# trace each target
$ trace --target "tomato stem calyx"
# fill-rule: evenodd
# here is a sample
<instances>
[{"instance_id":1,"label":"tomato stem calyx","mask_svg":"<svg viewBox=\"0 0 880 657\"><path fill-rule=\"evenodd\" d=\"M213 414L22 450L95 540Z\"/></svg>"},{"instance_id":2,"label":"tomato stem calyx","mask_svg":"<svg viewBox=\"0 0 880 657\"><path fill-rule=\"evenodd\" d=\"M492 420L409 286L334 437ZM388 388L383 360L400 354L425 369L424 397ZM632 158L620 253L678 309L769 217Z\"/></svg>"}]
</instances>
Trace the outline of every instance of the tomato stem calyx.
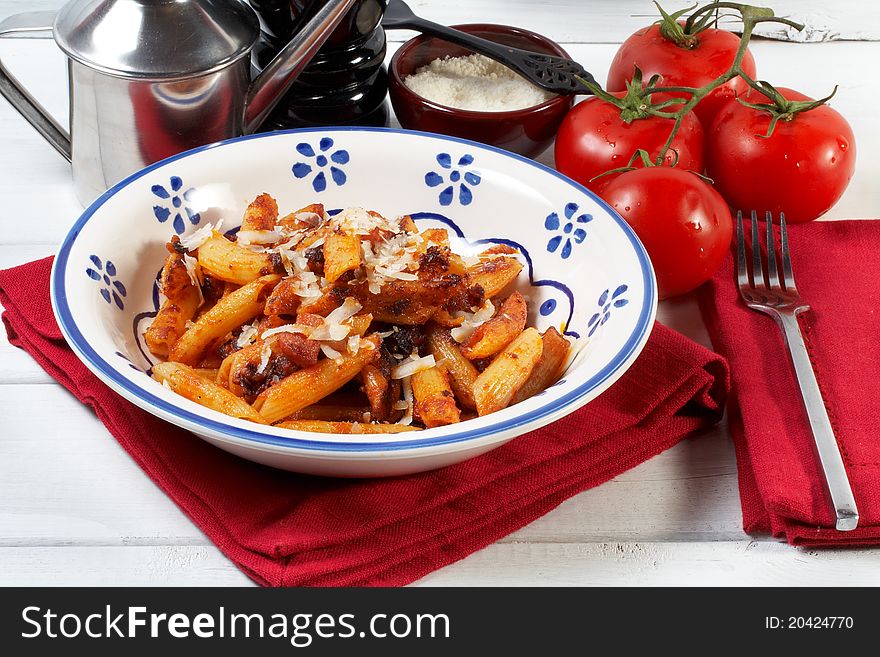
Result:
<instances>
[{"instance_id":1,"label":"tomato stem calyx","mask_svg":"<svg viewBox=\"0 0 880 657\"><path fill-rule=\"evenodd\" d=\"M695 48L698 44L697 34L708 27L708 20L705 25L697 26L694 25L688 26L686 22L680 22L679 19L685 14L692 11L698 7L698 3L691 6L670 14L666 12L658 2L654 0L655 5L662 16L661 20L657 21L661 35L668 40L673 42L682 48L687 49Z\"/></svg>"},{"instance_id":2,"label":"tomato stem calyx","mask_svg":"<svg viewBox=\"0 0 880 657\"><path fill-rule=\"evenodd\" d=\"M648 80L647 85L643 85L641 70L636 66L632 78L626 84L626 93L621 98L605 91L595 83L584 79L580 81L596 96L605 102L612 104L620 110L620 117L627 125L636 120L656 116L665 117L663 110L671 105L681 103L677 100L669 100L658 103L653 103L648 89L656 86L660 80L660 76L655 75Z\"/></svg>"},{"instance_id":3,"label":"tomato stem calyx","mask_svg":"<svg viewBox=\"0 0 880 657\"><path fill-rule=\"evenodd\" d=\"M786 99L773 85L766 81L758 81L752 86L769 98L771 102L767 103L751 103L737 97L738 102L747 107L761 111L765 111L771 114L771 120L766 134L757 136L763 138L770 138L780 120L791 121L797 114L809 111L823 105L836 94L838 86L836 85L830 94L818 100L795 101Z\"/></svg>"}]
</instances>

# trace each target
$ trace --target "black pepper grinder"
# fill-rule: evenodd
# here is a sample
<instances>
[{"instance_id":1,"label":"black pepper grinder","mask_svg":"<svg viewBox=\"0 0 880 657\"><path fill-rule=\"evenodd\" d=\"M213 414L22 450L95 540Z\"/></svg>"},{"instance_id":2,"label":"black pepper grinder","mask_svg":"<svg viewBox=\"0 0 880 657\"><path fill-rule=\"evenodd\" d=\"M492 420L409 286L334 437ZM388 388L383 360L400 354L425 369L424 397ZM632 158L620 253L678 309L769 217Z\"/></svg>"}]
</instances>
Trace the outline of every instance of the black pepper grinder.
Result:
<instances>
[{"instance_id":1,"label":"black pepper grinder","mask_svg":"<svg viewBox=\"0 0 880 657\"><path fill-rule=\"evenodd\" d=\"M360 0L352 8L264 123L261 130L330 125L354 125L387 126L390 116L387 102L387 72L384 65L386 38L380 23L388 0ZM253 52L253 66L260 71L303 25L325 4L326 0L248 0L261 19L261 36Z\"/></svg>"}]
</instances>

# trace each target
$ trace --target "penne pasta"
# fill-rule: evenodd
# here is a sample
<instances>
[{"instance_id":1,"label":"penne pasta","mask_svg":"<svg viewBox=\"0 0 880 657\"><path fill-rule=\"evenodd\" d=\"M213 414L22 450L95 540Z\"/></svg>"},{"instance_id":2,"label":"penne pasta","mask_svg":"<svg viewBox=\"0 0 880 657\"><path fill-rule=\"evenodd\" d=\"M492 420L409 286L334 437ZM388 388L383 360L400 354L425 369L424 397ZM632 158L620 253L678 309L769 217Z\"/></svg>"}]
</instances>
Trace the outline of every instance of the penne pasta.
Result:
<instances>
[{"instance_id":1,"label":"penne pasta","mask_svg":"<svg viewBox=\"0 0 880 657\"><path fill-rule=\"evenodd\" d=\"M449 375L451 387L460 404L467 409L476 410L476 405L473 392L473 387L479 373L472 363L463 356L457 343L450 335L448 331L433 325L429 330L427 339L431 352L437 362L443 361L444 366Z\"/></svg>"},{"instance_id":2,"label":"penne pasta","mask_svg":"<svg viewBox=\"0 0 880 657\"><path fill-rule=\"evenodd\" d=\"M411 383L415 407L415 414L426 427L431 428L460 422L460 412L455 402L455 398L449 382L449 376L443 367L434 366L430 368L419 371L412 375Z\"/></svg>"},{"instance_id":3,"label":"penne pasta","mask_svg":"<svg viewBox=\"0 0 880 657\"><path fill-rule=\"evenodd\" d=\"M223 388L200 375L194 369L182 364L174 362L160 362L153 367L153 377L160 382L167 383L171 390L199 404L230 416L248 420L263 424L267 423L259 413L244 401Z\"/></svg>"},{"instance_id":4,"label":"penne pasta","mask_svg":"<svg viewBox=\"0 0 880 657\"><path fill-rule=\"evenodd\" d=\"M323 246L324 268L324 276L329 283L336 282L343 274L361 267L361 245L357 235L332 231L326 237Z\"/></svg>"},{"instance_id":5,"label":"penne pasta","mask_svg":"<svg viewBox=\"0 0 880 657\"><path fill-rule=\"evenodd\" d=\"M528 310L525 300L519 292L514 292L504 302L496 315L476 328L461 346L461 351L464 356L471 360L490 357L498 353L514 340L525 328Z\"/></svg>"},{"instance_id":6,"label":"penne pasta","mask_svg":"<svg viewBox=\"0 0 880 657\"><path fill-rule=\"evenodd\" d=\"M260 278L240 288L219 300L212 308L202 315L198 319L180 338L174 345L169 354L170 360L194 366L213 343L254 318L262 311L266 296L279 278L276 274Z\"/></svg>"},{"instance_id":7,"label":"penne pasta","mask_svg":"<svg viewBox=\"0 0 880 657\"><path fill-rule=\"evenodd\" d=\"M502 409L508 406L514 395L526 382L541 355L543 347L541 336L535 328L527 328L504 350L490 364L477 378L474 384L474 395L478 414L482 416Z\"/></svg>"},{"instance_id":8,"label":"penne pasta","mask_svg":"<svg viewBox=\"0 0 880 657\"><path fill-rule=\"evenodd\" d=\"M212 236L198 247L198 261L201 268L210 275L221 280L240 285L244 285L253 281L258 278L275 273L277 269L276 263L268 253L257 253L232 242L215 231Z\"/></svg>"},{"instance_id":9,"label":"penne pasta","mask_svg":"<svg viewBox=\"0 0 880 657\"><path fill-rule=\"evenodd\" d=\"M499 294L518 277L523 265L515 257L505 256L498 256L481 262L468 269L470 280L482 287L485 297L489 298Z\"/></svg>"},{"instance_id":10,"label":"penne pasta","mask_svg":"<svg viewBox=\"0 0 880 657\"><path fill-rule=\"evenodd\" d=\"M379 424L314 420L288 420L275 425L281 428L304 431L337 434L382 434L386 433L393 434L414 431L419 431L419 427L396 424Z\"/></svg>"},{"instance_id":11,"label":"penne pasta","mask_svg":"<svg viewBox=\"0 0 880 657\"><path fill-rule=\"evenodd\" d=\"M568 340L552 327L545 331L542 337L542 354L531 373L529 377L523 385L514 395L511 403L518 403L546 389L560 378L562 368L568 356L571 346Z\"/></svg>"},{"instance_id":12,"label":"penne pasta","mask_svg":"<svg viewBox=\"0 0 880 657\"><path fill-rule=\"evenodd\" d=\"M212 368L194 368L194 372L200 376L209 380L209 381L216 382L219 370Z\"/></svg>"},{"instance_id":13,"label":"penne pasta","mask_svg":"<svg viewBox=\"0 0 880 657\"><path fill-rule=\"evenodd\" d=\"M285 421L298 420L311 420L357 422L368 422L372 417L370 408L367 406L350 406L328 403L319 403L299 410L287 417Z\"/></svg>"},{"instance_id":14,"label":"penne pasta","mask_svg":"<svg viewBox=\"0 0 880 657\"><path fill-rule=\"evenodd\" d=\"M199 289L190 277L182 253L173 252L167 257L160 279L160 288L166 298L156 316L144 335L144 339L150 352L161 358L168 357L172 347L185 332L187 323L196 315L202 299Z\"/></svg>"},{"instance_id":15,"label":"penne pasta","mask_svg":"<svg viewBox=\"0 0 880 657\"><path fill-rule=\"evenodd\" d=\"M270 422L275 422L317 402L328 394L337 390L357 375L375 356L380 343L380 338L374 334L363 339L356 354L344 355L338 359L326 358L315 365L295 372L270 387L259 395L254 403L254 407Z\"/></svg>"},{"instance_id":16,"label":"penne pasta","mask_svg":"<svg viewBox=\"0 0 880 657\"><path fill-rule=\"evenodd\" d=\"M292 230L305 230L315 225L315 220L324 217L325 211L323 204L317 203L308 205L293 212L279 219L277 223L283 227Z\"/></svg>"},{"instance_id":17,"label":"penne pasta","mask_svg":"<svg viewBox=\"0 0 880 657\"><path fill-rule=\"evenodd\" d=\"M249 205L245 212L240 230L245 232L250 231L272 231L278 219L278 206L276 201L268 194L264 193L259 195Z\"/></svg>"}]
</instances>

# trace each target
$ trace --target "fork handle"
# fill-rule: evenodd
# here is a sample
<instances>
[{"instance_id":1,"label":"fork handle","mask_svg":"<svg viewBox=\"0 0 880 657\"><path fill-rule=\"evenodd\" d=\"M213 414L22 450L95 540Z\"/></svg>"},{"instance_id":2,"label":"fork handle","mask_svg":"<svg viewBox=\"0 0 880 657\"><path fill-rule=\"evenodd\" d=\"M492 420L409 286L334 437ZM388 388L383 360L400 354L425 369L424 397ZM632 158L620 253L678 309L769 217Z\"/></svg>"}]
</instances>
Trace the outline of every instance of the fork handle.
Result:
<instances>
[{"instance_id":1,"label":"fork handle","mask_svg":"<svg viewBox=\"0 0 880 657\"><path fill-rule=\"evenodd\" d=\"M857 528L859 516L852 490L837 441L831 424L800 328L796 314L786 314L778 313L774 316L784 335L800 389L819 458L836 516L836 529L840 531L849 531Z\"/></svg>"}]
</instances>

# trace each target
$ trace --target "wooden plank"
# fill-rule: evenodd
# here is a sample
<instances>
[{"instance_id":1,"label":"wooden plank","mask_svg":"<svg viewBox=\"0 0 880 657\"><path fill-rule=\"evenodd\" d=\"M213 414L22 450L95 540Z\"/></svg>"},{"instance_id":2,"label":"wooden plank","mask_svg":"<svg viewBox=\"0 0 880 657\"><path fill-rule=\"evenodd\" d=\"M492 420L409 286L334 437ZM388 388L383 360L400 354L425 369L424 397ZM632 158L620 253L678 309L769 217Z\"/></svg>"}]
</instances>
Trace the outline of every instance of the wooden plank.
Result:
<instances>
[{"instance_id":1,"label":"wooden plank","mask_svg":"<svg viewBox=\"0 0 880 657\"><path fill-rule=\"evenodd\" d=\"M656 20L659 16L653 4L646 0L488 0L410 0L409 4L417 14L434 21L446 24L490 22L521 26L546 35L560 42L583 43L619 43L634 31ZM875 5L863 0L840 0L830 5L822 0L768 0L757 4L773 7L776 13L805 23L809 28L800 34L760 25L760 33L777 38L806 39L812 41L843 40L877 40L880 36ZM59 0L33 0L25 5L19 0L0 0L0 17L17 12L54 9L64 4ZM670 12L694 5L686 0L663 0L662 5ZM396 41L408 39L413 34L407 31L389 32L389 39Z\"/></svg>"},{"instance_id":2,"label":"wooden plank","mask_svg":"<svg viewBox=\"0 0 880 657\"><path fill-rule=\"evenodd\" d=\"M852 551L834 550L821 551L797 549L784 544L743 540L735 542L654 543L646 542L618 542L575 544L496 544L453 565L429 575L417 583L421 586L454 586L464 582L469 586L497 586L514 582L523 586L831 586L851 585L874 586L880 584L880 571L876 566L880 553L878 549Z\"/></svg>"},{"instance_id":3,"label":"wooden plank","mask_svg":"<svg viewBox=\"0 0 880 657\"><path fill-rule=\"evenodd\" d=\"M0 546L28 546L74 544L105 545L141 545L165 542L203 546L209 542L128 457L91 412L58 386L36 385L9 385L0 387L0 417L4 418L3 439L0 443ZM504 540L556 542L618 540L718 540L742 538L733 451L721 428L700 437L691 439L600 487L576 496L548 515ZM35 477L44 484L34 487Z\"/></svg>"},{"instance_id":4,"label":"wooden plank","mask_svg":"<svg viewBox=\"0 0 880 657\"><path fill-rule=\"evenodd\" d=\"M172 545L158 546L134 546L107 547L72 546L58 547L0 547L0 585L5 586L244 586L253 585L252 581L227 560L217 548Z\"/></svg>"},{"instance_id":5,"label":"wooden plank","mask_svg":"<svg viewBox=\"0 0 880 657\"><path fill-rule=\"evenodd\" d=\"M641 542L496 544L421 579L414 586L504 586L513 583L526 586L803 586L880 585L880 570L876 569L880 550L841 551L837 550L815 551L794 548L780 543L742 541L728 542L661 543ZM0 547L0 586L28 585L117 586L244 586L252 582L226 560L217 548L196 546L71 546L67 547Z\"/></svg>"}]
</instances>

